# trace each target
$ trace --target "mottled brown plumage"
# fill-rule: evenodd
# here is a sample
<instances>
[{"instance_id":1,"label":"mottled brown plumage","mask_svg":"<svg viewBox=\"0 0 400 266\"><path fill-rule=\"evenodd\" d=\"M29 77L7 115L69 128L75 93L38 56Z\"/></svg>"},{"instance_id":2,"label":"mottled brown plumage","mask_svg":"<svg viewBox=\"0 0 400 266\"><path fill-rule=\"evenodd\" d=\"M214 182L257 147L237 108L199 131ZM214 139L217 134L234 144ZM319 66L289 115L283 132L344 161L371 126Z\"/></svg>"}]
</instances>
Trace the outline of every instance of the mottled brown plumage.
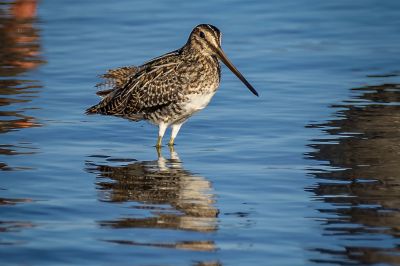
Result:
<instances>
[{"instance_id":1,"label":"mottled brown plumage","mask_svg":"<svg viewBox=\"0 0 400 266\"><path fill-rule=\"evenodd\" d=\"M127 83L129 77L133 75L137 72L139 68L135 66L124 66L126 67L122 67L115 69L111 69L107 71L107 73L99 76L104 80L95 85L97 86L95 87L103 89L105 88L109 88L106 90L102 90L97 92L96 94L100 96L104 96L108 94L112 90L117 87L120 87Z\"/></svg>"},{"instance_id":2,"label":"mottled brown plumage","mask_svg":"<svg viewBox=\"0 0 400 266\"><path fill-rule=\"evenodd\" d=\"M218 88L220 81L220 67L218 59L224 62L245 84L254 94L258 95L254 89L226 57L221 48L221 33L215 26L203 24L194 28L187 42L182 48L154 59L138 67L132 66L110 70L102 76L105 80L96 86L103 88L110 87L112 88L100 91L96 94L104 98L99 103L86 110L86 114L94 114L113 115L129 119L134 121L147 120L159 126L159 138L156 146L161 146L161 140L167 127L172 126L171 140L169 144L173 145L176 136L182 124L192 115L206 106Z\"/></svg>"}]
</instances>

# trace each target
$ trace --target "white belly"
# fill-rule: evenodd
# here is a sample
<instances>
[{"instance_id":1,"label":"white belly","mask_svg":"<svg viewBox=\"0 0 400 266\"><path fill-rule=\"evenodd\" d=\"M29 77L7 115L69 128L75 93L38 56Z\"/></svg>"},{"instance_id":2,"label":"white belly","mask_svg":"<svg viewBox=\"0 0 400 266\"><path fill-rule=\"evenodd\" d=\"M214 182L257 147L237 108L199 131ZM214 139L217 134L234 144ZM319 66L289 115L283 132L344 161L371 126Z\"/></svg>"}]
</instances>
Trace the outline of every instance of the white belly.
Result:
<instances>
[{"instance_id":1,"label":"white belly","mask_svg":"<svg viewBox=\"0 0 400 266\"><path fill-rule=\"evenodd\" d=\"M190 112L196 112L201 110L205 108L208 104L213 96L214 96L215 92L211 92L213 93L203 94L194 94L190 95L188 100L185 105L185 109Z\"/></svg>"}]
</instances>

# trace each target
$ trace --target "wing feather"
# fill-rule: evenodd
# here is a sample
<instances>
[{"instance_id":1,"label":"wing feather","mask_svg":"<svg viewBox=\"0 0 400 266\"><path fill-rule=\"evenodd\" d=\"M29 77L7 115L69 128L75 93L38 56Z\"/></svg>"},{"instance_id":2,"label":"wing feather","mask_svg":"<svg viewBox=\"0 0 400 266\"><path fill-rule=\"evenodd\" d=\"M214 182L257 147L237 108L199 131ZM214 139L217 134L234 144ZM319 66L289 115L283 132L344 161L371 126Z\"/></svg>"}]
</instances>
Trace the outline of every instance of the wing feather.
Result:
<instances>
[{"instance_id":1,"label":"wing feather","mask_svg":"<svg viewBox=\"0 0 400 266\"><path fill-rule=\"evenodd\" d=\"M100 75L100 77L104 80L96 84L96 87L101 88L107 88L119 87L126 83L130 76L134 75L138 72L139 68L135 66L123 66L125 67L121 67L114 69L110 69L104 74Z\"/></svg>"},{"instance_id":2,"label":"wing feather","mask_svg":"<svg viewBox=\"0 0 400 266\"><path fill-rule=\"evenodd\" d=\"M122 67L108 70L105 74L99 76L103 79L103 80L95 85L97 87L101 89L96 94L101 97L104 98L109 94L114 91L113 90L122 86L128 81L130 77L134 75L139 71L139 67L133 66L124 66L126 67Z\"/></svg>"},{"instance_id":3,"label":"wing feather","mask_svg":"<svg viewBox=\"0 0 400 266\"><path fill-rule=\"evenodd\" d=\"M178 79L179 71L182 64L178 56L178 50L150 61L146 64L138 68L134 67L135 73L133 74L133 69L128 69L120 68L116 70L130 74L124 76L125 80L114 78L114 73L121 73L119 72L107 72L106 77L111 79L116 82L115 88L110 91L99 104L88 109L86 113L96 113L128 117L134 120L141 120L145 114L152 112L182 98L181 88L185 85L182 81L184 79Z\"/></svg>"}]
</instances>

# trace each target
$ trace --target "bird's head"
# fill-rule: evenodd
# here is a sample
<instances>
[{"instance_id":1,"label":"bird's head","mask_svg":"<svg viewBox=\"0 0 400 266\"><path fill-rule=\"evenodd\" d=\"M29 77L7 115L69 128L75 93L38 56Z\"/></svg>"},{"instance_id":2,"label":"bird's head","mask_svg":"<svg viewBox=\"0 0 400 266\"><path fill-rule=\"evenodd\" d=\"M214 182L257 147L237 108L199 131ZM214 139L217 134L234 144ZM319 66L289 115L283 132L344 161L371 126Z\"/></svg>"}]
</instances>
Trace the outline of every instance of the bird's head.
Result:
<instances>
[{"instance_id":1,"label":"bird's head","mask_svg":"<svg viewBox=\"0 0 400 266\"><path fill-rule=\"evenodd\" d=\"M243 76L231 62L228 58L224 52L221 47L221 43L222 35L219 29L213 25L207 24L200 24L193 29L189 37L187 44L193 49L202 54L206 56L216 56L220 60L241 80L254 95L258 96L257 91L253 87Z\"/></svg>"},{"instance_id":2,"label":"bird's head","mask_svg":"<svg viewBox=\"0 0 400 266\"><path fill-rule=\"evenodd\" d=\"M200 24L194 28L190 34L188 42L192 48L203 54L208 55L215 55L215 50L217 47L221 48L221 41L222 35L218 28L209 24Z\"/></svg>"}]
</instances>

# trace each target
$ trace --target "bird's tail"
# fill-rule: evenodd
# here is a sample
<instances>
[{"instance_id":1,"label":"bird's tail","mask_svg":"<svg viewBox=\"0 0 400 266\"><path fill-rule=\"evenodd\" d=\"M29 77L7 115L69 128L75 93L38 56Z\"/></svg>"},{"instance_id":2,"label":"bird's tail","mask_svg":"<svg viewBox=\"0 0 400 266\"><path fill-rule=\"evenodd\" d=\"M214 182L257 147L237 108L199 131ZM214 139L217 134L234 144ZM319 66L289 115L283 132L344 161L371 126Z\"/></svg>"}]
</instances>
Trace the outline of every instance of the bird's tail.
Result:
<instances>
[{"instance_id":1,"label":"bird's tail","mask_svg":"<svg viewBox=\"0 0 400 266\"><path fill-rule=\"evenodd\" d=\"M98 104L93 106L87 109L86 108L85 114L90 115L97 114L108 115L112 115L122 117L128 119L132 121L139 121L144 119L144 115L143 113L135 114L114 113L110 113L105 110L101 104L101 103Z\"/></svg>"},{"instance_id":2,"label":"bird's tail","mask_svg":"<svg viewBox=\"0 0 400 266\"><path fill-rule=\"evenodd\" d=\"M105 108L114 95L117 91L117 89L107 89L109 90L98 91L96 94L103 98L102 99L99 104L97 104L87 109L85 113L88 114L107 114L108 112L108 108Z\"/></svg>"},{"instance_id":3,"label":"bird's tail","mask_svg":"<svg viewBox=\"0 0 400 266\"><path fill-rule=\"evenodd\" d=\"M85 114L90 115L99 113L99 111L98 113L99 109L98 105L95 105L91 107L87 109L86 108Z\"/></svg>"}]
</instances>

